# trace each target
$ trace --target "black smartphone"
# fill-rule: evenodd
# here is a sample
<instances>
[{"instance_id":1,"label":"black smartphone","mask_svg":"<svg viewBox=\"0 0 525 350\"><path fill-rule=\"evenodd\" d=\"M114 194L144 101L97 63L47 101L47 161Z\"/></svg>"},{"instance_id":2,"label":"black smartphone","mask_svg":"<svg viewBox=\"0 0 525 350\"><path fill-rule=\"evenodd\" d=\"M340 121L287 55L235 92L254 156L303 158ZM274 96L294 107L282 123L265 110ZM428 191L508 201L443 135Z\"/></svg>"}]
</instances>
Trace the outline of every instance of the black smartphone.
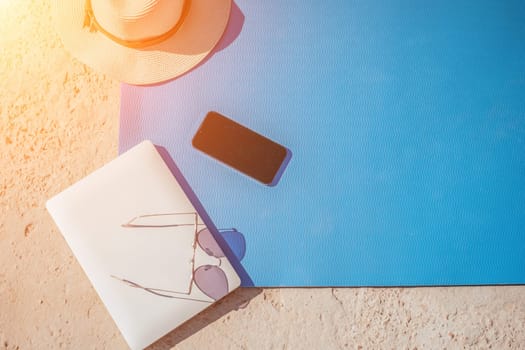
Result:
<instances>
[{"instance_id":1,"label":"black smartphone","mask_svg":"<svg viewBox=\"0 0 525 350\"><path fill-rule=\"evenodd\" d=\"M283 146L216 112L209 112L193 138L192 143L195 148L224 163L253 178L267 185L273 185L288 154L288 150Z\"/></svg>"}]
</instances>

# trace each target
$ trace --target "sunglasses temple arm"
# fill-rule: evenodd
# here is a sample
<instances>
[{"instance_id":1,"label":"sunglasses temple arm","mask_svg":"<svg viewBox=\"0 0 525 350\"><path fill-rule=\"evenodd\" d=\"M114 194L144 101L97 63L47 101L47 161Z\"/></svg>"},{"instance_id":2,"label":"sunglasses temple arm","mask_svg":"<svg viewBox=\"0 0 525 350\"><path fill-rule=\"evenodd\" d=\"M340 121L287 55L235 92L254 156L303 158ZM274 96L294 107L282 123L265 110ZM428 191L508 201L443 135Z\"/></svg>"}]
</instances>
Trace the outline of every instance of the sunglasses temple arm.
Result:
<instances>
[{"instance_id":1,"label":"sunglasses temple arm","mask_svg":"<svg viewBox=\"0 0 525 350\"><path fill-rule=\"evenodd\" d=\"M132 219L125 223L120 226L127 228L157 228L155 227L162 228L168 227L191 226L195 226L193 225L202 226L206 226L206 225L198 222L198 216L196 212L191 212L187 213L177 213L155 214L141 215L133 217ZM168 216L172 216L175 215L193 215L196 223L186 224L169 224L161 225L139 224L133 224L133 222L144 218L157 217Z\"/></svg>"},{"instance_id":2,"label":"sunglasses temple arm","mask_svg":"<svg viewBox=\"0 0 525 350\"><path fill-rule=\"evenodd\" d=\"M121 227L128 228L160 228L175 227L194 226L196 225L194 224L173 224L159 225L155 225L137 224L126 223L121 225ZM205 226L202 224L198 224L198 226Z\"/></svg>"},{"instance_id":3,"label":"sunglasses temple arm","mask_svg":"<svg viewBox=\"0 0 525 350\"><path fill-rule=\"evenodd\" d=\"M110 276L128 285L131 287L141 289L157 296L175 299L188 300L195 301L199 302L212 303L212 301L205 300L186 297L182 297L170 295L168 295L160 293L161 292L168 293L185 294L183 293L182 293L166 290L152 288L144 287L136 283L129 280L120 278L113 275Z\"/></svg>"}]
</instances>

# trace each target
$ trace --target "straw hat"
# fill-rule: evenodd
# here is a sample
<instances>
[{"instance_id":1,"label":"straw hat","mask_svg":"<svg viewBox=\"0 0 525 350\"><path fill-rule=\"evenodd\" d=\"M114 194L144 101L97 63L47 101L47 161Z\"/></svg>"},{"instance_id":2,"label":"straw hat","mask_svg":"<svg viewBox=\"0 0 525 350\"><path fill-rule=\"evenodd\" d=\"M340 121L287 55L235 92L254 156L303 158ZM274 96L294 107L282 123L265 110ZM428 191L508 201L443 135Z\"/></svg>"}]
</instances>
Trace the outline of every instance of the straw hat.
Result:
<instances>
[{"instance_id":1,"label":"straw hat","mask_svg":"<svg viewBox=\"0 0 525 350\"><path fill-rule=\"evenodd\" d=\"M223 34L228 22L231 6L231 0L54 0L55 21L65 47L81 61L97 70L112 76L124 82L141 85L165 81L176 77L186 72L203 60L212 50Z\"/></svg>"}]
</instances>

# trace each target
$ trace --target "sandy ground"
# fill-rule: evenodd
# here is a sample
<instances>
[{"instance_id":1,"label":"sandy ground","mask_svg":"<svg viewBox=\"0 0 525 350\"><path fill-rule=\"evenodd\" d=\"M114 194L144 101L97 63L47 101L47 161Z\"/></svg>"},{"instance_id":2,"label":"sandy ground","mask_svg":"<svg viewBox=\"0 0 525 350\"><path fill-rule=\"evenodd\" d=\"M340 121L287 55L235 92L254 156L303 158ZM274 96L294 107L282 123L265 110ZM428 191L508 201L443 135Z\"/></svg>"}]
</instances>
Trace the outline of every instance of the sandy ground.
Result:
<instances>
[{"instance_id":1,"label":"sandy ground","mask_svg":"<svg viewBox=\"0 0 525 350\"><path fill-rule=\"evenodd\" d=\"M95 72L70 57L64 50L52 27L49 1L0 0L0 285L0 349L126 349L126 344L44 208L47 199L102 165L117 155L119 100L119 83ZM525 348L525 287L502 287L419 288L403 289L332 288L316 289L241 289L155 344L154 349L260 349L479 348ZM249 299L248 305L243 308L236 307Z\"/></svg>"}]
</instances>

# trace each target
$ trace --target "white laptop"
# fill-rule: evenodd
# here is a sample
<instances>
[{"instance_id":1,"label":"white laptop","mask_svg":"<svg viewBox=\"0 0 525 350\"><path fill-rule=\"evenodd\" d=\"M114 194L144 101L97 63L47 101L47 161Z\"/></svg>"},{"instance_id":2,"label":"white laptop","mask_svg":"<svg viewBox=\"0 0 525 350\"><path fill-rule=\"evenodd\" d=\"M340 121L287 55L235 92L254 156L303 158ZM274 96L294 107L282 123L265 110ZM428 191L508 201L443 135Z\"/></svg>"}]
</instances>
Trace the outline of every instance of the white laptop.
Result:
<instances>
[{"instance_id":1,"label":"white laptop","mask_svg":"<svg viewBox=\"0 0 525 350\"><path fill-rule=\"evenodd\" d=\"M144 348L239 286L241 280L213 236L203 222L183 190L151 142L144 141L48 201L47 208L74 254L129 345L133 349Z\"/></svg>"}]
</instances>

